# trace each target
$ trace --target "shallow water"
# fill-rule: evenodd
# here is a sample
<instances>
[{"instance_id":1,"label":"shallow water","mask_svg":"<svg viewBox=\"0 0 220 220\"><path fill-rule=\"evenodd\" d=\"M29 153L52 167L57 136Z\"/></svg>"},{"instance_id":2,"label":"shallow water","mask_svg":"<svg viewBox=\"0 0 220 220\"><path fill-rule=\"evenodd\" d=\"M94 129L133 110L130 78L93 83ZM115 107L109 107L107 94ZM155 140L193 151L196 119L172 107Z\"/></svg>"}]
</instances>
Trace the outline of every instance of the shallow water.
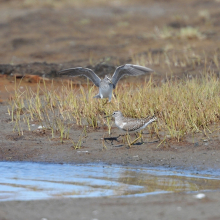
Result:
<instances>
[{"instance_id":1,"label":"shallow water","mask_svg":"<svg viewBox=\"0 0 220 220\"><path fill-rule=\"evenodd\" d=\"M191 174L187 172L168 171L164 169L155 169L131 167L100 165L84 165L62 164L26 163L28 162L0 162L0 201L15 200L30 200L56 198L85 197L121 196L142 196L150 194L154 194L174 192L180 192L184 191L189 192L195 191L214 190L220 189L220 172L215 175L208 175L204 174L200 175Z\"/></svg>"}]
</instances>

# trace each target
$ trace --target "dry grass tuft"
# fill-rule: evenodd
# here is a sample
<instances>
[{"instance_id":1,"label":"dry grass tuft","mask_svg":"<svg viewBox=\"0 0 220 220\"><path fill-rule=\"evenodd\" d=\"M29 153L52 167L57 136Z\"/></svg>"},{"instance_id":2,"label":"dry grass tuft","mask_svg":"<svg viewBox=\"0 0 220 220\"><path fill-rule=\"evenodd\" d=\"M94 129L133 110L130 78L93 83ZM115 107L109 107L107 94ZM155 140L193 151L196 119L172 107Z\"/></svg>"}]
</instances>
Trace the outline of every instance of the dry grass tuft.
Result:
<instances>
[{"instance_id":1,"label":"dry grass tuft","mask_svg":"<svg viewBox=\"0 0 220 220\"><path fill-rule=\"evenodd\" d=\"M206 38L206 36L200 32L198 28L190 27L192 26L183 27L178 30L166 26L161 29L160 29L157 27L155 27L155 37L162 39L168 39L173 38L173 39L177 38L190 39L199 39L201 40Z\"/></svg>"},{"instance_id":2,"label":"dry grass tuft","mask_svg":"<svg viewBox=\"0 0 220 220\"><path fill-rule=\"evenodd\" d=\"M179 36L180 38L195 39L204 39L207 37L201 33L198 29L199 28L196 28L188 26L188 27L181 28L180 31Z\"/></svg>"}]
</instances>

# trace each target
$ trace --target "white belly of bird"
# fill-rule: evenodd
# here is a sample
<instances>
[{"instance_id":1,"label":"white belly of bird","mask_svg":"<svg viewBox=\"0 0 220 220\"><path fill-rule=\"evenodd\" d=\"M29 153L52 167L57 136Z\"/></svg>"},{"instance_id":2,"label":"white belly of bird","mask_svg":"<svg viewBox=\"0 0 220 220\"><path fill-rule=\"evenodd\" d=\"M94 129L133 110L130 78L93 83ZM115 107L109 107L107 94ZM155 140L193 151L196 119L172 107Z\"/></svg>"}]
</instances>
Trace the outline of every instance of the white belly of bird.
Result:
<instances>
[{"instance_id":1,"label":"white belly of bird","mask_svg":"<svg viewBox=\"0 0 220 220\"><path fill-rule=\"evenodd\" d=\"M100 89L99 94L101 98L109 98L107 97L111 96L113 88L112 86L110 86Z\"/></svg>"},{"instance_id":2,"label":"white belly of bird","mask_svg":"<svg viewBox=\"0 0 220 220\"><path fill-rule=\"evenodd\" d=\"M123 126L124 122L123 124L119 121L115 120L115 124L118 128L122 130L124 125ZM125 122L125 124L126 124L126 123Z\"/></svg>"}]
</instances>

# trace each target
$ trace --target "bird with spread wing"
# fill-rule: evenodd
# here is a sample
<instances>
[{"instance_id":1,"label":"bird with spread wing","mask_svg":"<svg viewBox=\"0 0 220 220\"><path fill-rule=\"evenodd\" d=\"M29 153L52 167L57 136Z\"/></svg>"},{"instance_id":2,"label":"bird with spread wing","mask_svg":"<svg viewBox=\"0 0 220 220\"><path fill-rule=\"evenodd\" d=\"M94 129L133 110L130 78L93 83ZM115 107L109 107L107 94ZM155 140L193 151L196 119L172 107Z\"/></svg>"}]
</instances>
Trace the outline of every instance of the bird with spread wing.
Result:
<instances>
[{"instance_id":1,"label":"bird with spread wing","mask_svg":"<svg viewBox=\"0 0 220 220\"><path fill-rule=\"evenodd\" d=\"M137 76L145 74L151 72L153 72L153 70L149 68L137 65L127 64L117 67L112 77L110 77L106 75L104 79L100 79L94 72L94 71L88 68L84 68L80 67L73 68L61 70L59 73L61 75L66 75L74 77L75 76L85 76L91 80L98 88L99 86L99 94L93 97L96 98L108 98L110 103L112 96L112 92L114 88L115 88L117 83L122 77L126 75L133 76Z\"/></svg>"}]
</instances>

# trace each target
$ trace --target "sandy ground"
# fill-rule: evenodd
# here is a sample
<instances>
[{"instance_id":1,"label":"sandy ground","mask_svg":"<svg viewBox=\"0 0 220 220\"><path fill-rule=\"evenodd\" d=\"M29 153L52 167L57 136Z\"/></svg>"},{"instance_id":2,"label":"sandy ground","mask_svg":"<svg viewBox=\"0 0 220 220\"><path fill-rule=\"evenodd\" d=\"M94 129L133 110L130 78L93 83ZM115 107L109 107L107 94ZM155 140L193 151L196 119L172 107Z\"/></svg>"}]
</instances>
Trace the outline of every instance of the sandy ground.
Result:
<instances>
[{"instance_id":1,"label":"sandy ground","mask_svg":"<svg viewBox=\"0 0 220 220\"><path fill-rule=\"evenodd\" d=\"M160 54L170 48L177 49L175 53L180 55L186 48L190 48L196 53L202 56L206 51L206 63L202 57L201 62L193 67L189 65L179 67L173 66L173 75L178 78L184 77L188 74L196 75L207 65L218 73L217 67L211 60L220 46L220 22L219 1L201 1L197 0L175 1L130 1L106 3L92 3L61 6L56 4L39 5L31 1L23 1L19 4L12 0L10 1L0 1L0 71L1 75L0 82L0 161L27 161L61 163L99 163L156 167L160 166L170 168L185 169L199 172L203 170L211 172L220 170L220 138L218 129L207 137L206 135L201 133L192 137L188 136L179 143L170 141L157 147L160 142L157 138L148 134L147 128L144 133L144 145L136 144L130 149L119 140L106 140L107 149L103 148L101 137L108 132L104 127L96 130L88 130L88 136L84 141L80 149L75 150L71 144L67 142L61 144L58 138L51 139L49 133L37 131L37 124L31 131L25 130L23 137L12 131L14 126L7 112L7 99L13 97L14 84L12 74L18 78L25 75L24 86L34 87L42 76L48 78L55 77L60 69L77 66L84 66L91 67L101 76L107 73L112 73L116 66L129 62L134 62L134 57L144 57L149 51L154 55ZM136 198L105 198L52 200L23 202L17 201L0 203L0 219L4 220L23 219L94 219L188 219L192 220L201 219L215 220L220 219L220 200L219 192L206 192L206 197L201 200L193 198L193 194L169 194ZM181 39L177 37L164 38L158 36L157 27L161 31L165 25L176 30L188 26L199 28L200 32L206 36L204 40L192 39ZM148 66L156 71L154 78L157 82L165 81L169 71L156 62L149 62ZM71 135L77 139L81 131L81 127L73 126ZM114 126L112 136L117 137L121 133Z\"/></svg>"}]
</instances>

